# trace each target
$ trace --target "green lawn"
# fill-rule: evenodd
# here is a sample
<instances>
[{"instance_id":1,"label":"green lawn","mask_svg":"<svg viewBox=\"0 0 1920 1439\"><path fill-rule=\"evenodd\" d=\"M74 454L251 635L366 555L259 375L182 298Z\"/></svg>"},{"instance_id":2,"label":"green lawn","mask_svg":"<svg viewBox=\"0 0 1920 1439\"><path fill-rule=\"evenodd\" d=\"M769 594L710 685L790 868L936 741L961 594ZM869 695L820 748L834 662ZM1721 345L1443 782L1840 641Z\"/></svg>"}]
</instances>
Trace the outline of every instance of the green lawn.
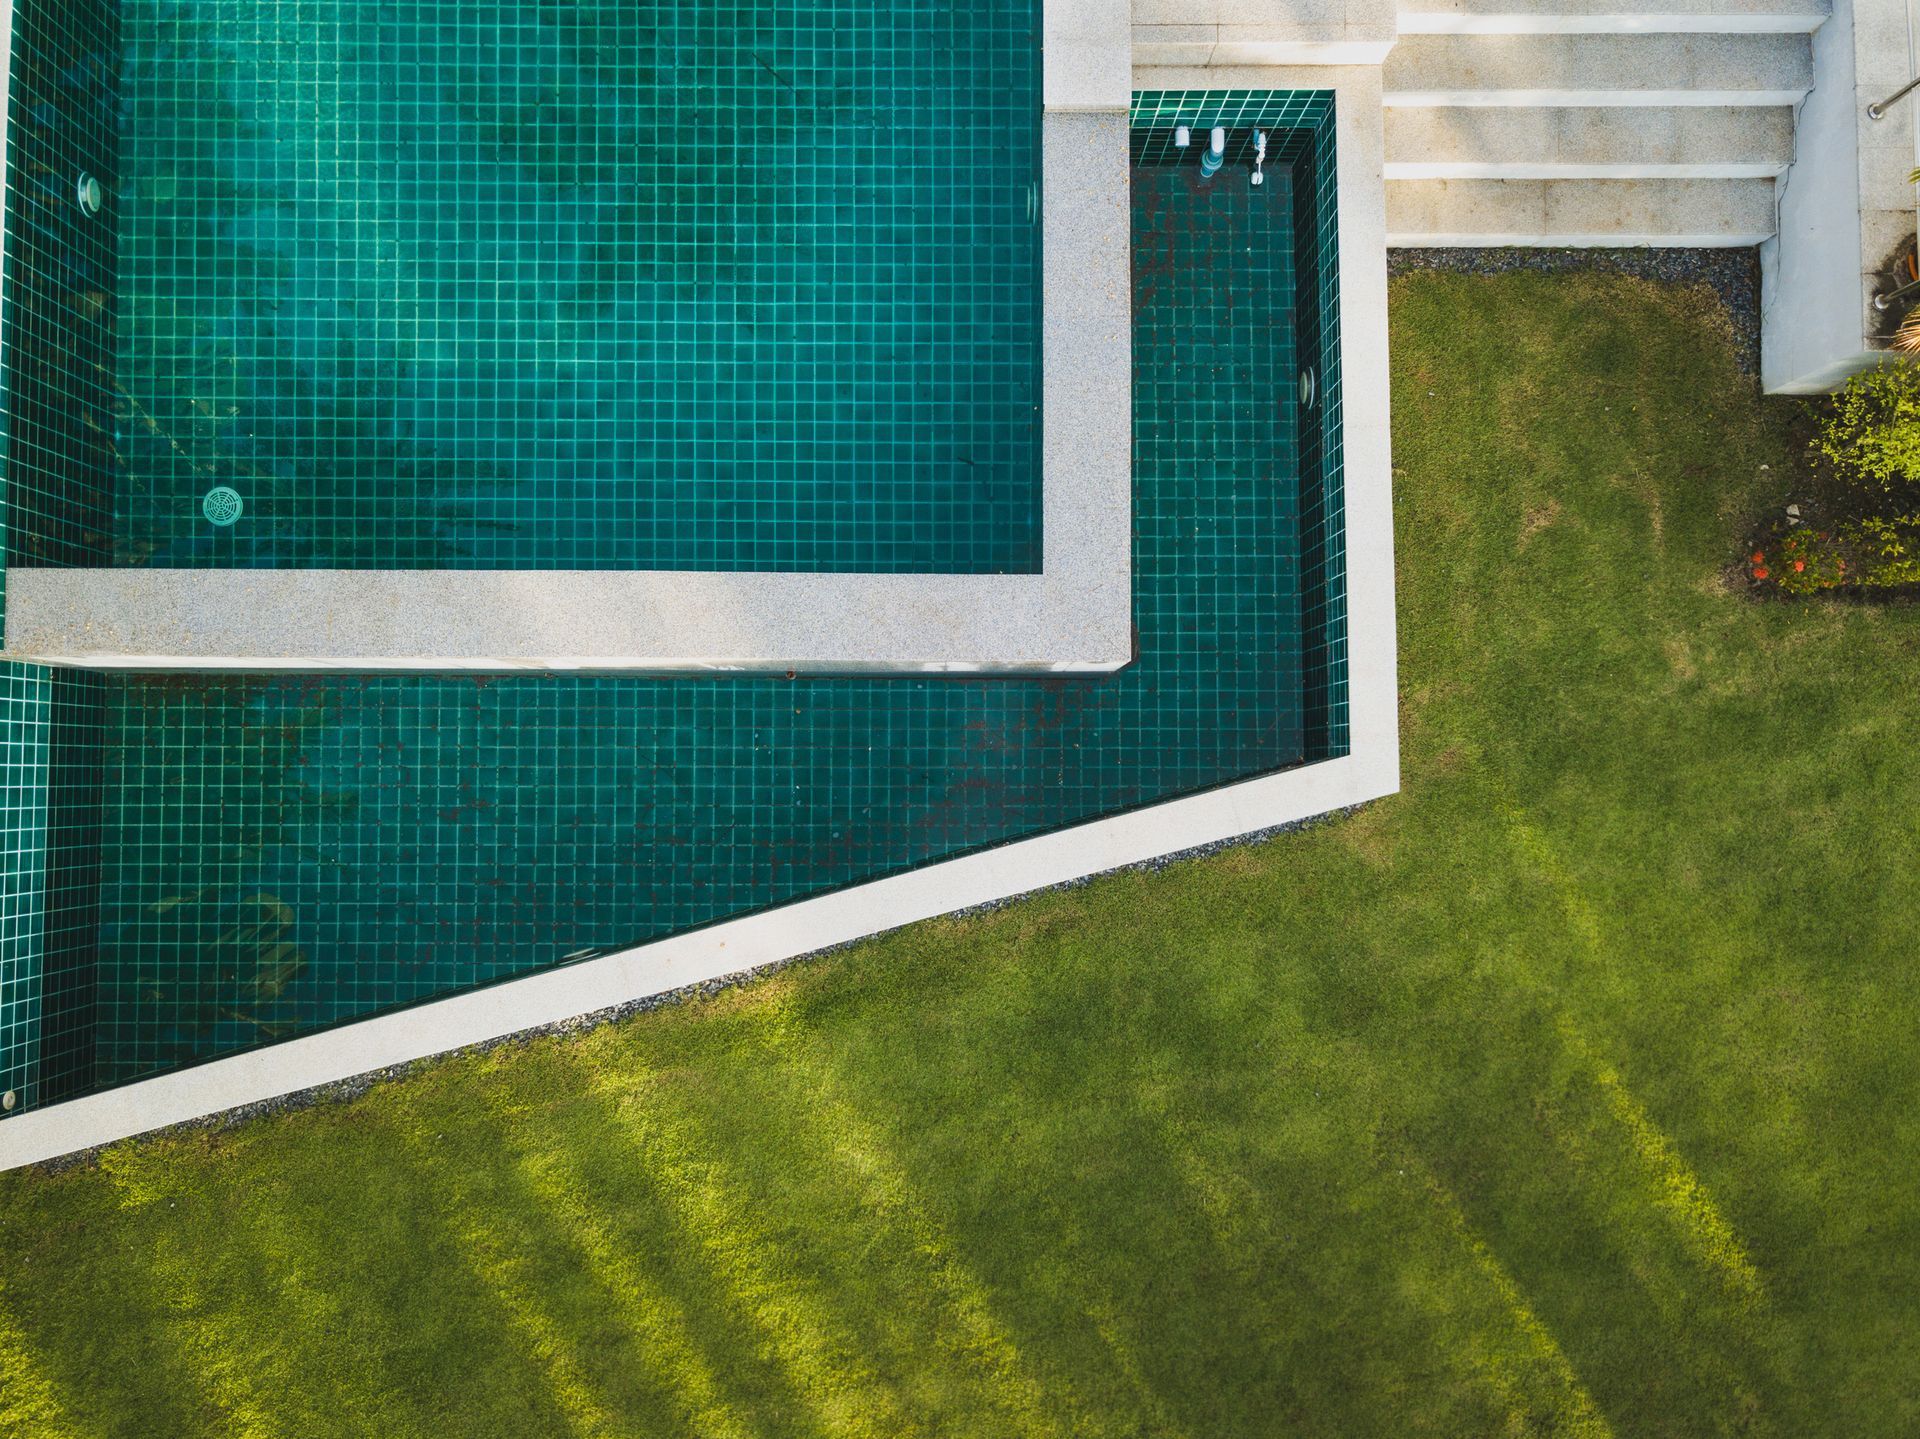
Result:
<instances>
[{"instance_id":1,"label":"green lawn","mask_svg":"<svg viewBox=\"0 0 1920 1439\"><path fill-rule=\"evenodd\" d=\"M728 995L589 1033L441 1064L364 1097L210 1135L118 1147L93 1169L0 1177L0 1432L93 1435L1419 1435L1897 1435L1920 1429L1920 1009L1914 926L1920 911L1920 610L1750 604L1718 579L1755 498L1784 483L1781 429L1736 373L1718 312L1694 294L1602 279L1420 277L1395 282L1393 321L1405 794L1297 836L887 937Z\"/></svg>"}]
</instances>

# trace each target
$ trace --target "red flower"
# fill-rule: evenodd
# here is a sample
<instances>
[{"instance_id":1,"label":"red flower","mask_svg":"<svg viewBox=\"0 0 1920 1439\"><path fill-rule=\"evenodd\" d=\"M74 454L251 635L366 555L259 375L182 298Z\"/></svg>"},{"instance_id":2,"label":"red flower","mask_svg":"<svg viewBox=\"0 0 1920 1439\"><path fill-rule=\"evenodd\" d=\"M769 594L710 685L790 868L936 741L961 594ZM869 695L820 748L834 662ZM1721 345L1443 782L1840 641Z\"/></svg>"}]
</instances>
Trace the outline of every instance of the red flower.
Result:
<instances>
[{"instance_id":1,"label":"red flower","mask_svg":"<svg viewBox=\"0 0 1920 1439\"><path fill-rule=\"evenodd\" d=\"M1764 567L1756 567L1753 571L1753 578L1760 580L1766 580L1769 576L1769 571Z\"/></svg>"},{"instance_id":2,"label":"red flower","mask_svg":"<svg viewBox=\"0 0 1920 1439\"><path fill-rule=\"evenodd\" d=\"M1794 560L1794 568L1795 572L1803 572L1805 568L1805 562L1802 560Z\"/></svg>"},{"instance_id":3,"label":"red flower","mask_svg":"<svg viewBox=\"0 0 1920 1439\"><path fill-rule=\"evenodd\" d=\"M1761 551L1756 551L1752 556L1753 563L1760 564L1764 562L1764 553Z\"/></svg>"}]
</instances>

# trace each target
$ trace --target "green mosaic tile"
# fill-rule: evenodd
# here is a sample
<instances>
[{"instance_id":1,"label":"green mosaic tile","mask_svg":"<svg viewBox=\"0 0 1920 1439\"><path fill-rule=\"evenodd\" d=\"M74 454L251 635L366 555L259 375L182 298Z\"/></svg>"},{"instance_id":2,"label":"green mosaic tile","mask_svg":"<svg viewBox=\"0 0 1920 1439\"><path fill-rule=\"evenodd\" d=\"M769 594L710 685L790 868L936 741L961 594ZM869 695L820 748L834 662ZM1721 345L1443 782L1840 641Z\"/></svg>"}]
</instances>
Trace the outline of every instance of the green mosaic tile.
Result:
<instances>
[{"instance_id":1,"label":"green mosaic tile","mask_svg":"<svg viewBox=\"0 0 1920 1439\"><path fill-rule=\"evenodd\" d=\"M44 911L41 927L43 945L43 1008L37 1100L44 1104L92 1089L95 1079L103 817L104 699L108 682L99 674L52 669L48 699Z\"/></svg>"},{"instance_id":2,"label":"green mosaic tile","mask_svg":"<svg viewBox=\"0 0 1920 1439\"><path fill-rule=\"evenodd\" d=\"M1253 190L1240 170L1206 184L1162 144L1160 119L1136 126L1134 176L1136 665L1112 677L1037 681L347 677L81 676L26 667L0 675L0 764L0 807L20 816L0 897L0 959L0 1063L29 1076L37 1103L759 909L1003 841L1283 768L1344 749L1344 636L1340 629L1338 392L1330 106L1326 96L1283 94L1243 103L1259 125L1277 112L1314 128L1276 131L1268 184ZM1326 374L1316 411L1292 398L1299 365L1317 354Z\"/></svg>"},{"instance_id":3,"label":"green mosaic tile","mask_svg":"<svg viewBox=\"0 0 1920 1439\"><path fill-rule=\"evenodd\" d=\"M0 1092L13 1092L16 1113L93 1087L100 879L102 713L99 701L105 687L100 677L0 661Z\"/></svg>"},{"instance_id":4,"label":"green mosaic tile","mask_svg":"<svg viewBox=\"0 0 1920 1439\"><path fill-rule=\"evenodd\" d=\"M48 693L48 672L42 667L0 662L0 1091L11 1091L20 1110L36 1103L43 1014L43 943Z\"/></svg>"},{"instance_id":5,"label":"green mosaic tile","mask_svg":"<svg viewBox=\"0 0 1920 1439\"><path fill-rule=\"evenodd\" d=\"M1294 345L1293 184L1284 165L1266 187L1200 186L1191 172L1147 165L1135 171L1135 552L1139 662L1111 678L1033 680L722 680L116 677L110 681L99 1073L105 1083L711 922L977 848L1296 764L1304 755Z\"/></svg>"},{"instance_id":6,"label":"green mosaic tile","mask_svg":"<svg viewBox=\"0 0 1920 1439\"><path fill-rule=\"evenodd\" d=\"M117 179L113 163L117 8L100 0L19 0L14 6L7 97L5 267L6 307L0 323L0 419L7 489L6 564L52 565L103 563L108 553L110 527L105 480L112 462L113 285ZM82 183L88 176L100 182L100 210L90 215L81 202Z\"/></svg>"},{"instance_id":7,"label":"green mosaic tile","mask_svg":"<svg viewBox=\"0 0 1920 1439\"><path fill-rule=\"evenodd\" d=\"M690 5L660 0L555 5L538 0L150 0L125 7L120 109L118 440L113 542L115 563L153 565L1033 572L1040 562L1038 431L1039 0L794 0ZM200 500L216 484L239 491L246 510L230 529L207 523Z\"/></svg>"},{"instance_id":8,"label":"green mosaic tile","mask_svg":"<svg viewBox=\"0 0 1920 1439\"><path fill-rule=\"evenodd\" d=\"M1217 125L1228 129L1225 167L1244 178L1251 170L1256 129L1269 133L1269 158L1290 167L1297 193L1293 222L1295 249L1304 269L1295 293L1295 327L1301 359L1315 368L1319 402L1300 433L1300 491L1303 583L1304 727L1307 760L1330 758L1348 753L1346 589L1338 264L1335 96L1329 91L1142 91L1133 96L1131 146L1136 164L1195 164L1208 130ZM1194 149L1183 158L1173 142L1178 125L1190 127Z\"/></svg>"}]
</instances>

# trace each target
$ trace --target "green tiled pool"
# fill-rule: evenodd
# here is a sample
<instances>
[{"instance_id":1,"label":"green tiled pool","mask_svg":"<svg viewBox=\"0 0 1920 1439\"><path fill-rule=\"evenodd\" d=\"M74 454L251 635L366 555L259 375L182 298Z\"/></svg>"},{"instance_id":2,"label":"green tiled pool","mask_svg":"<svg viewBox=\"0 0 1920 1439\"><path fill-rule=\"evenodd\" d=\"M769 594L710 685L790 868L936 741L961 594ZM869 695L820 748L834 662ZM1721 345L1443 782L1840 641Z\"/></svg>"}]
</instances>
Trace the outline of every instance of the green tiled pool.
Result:
<instances>
[{"instance_id":1,"label":"green tiled pool","mask_svg":"<svg viewBox=\"0 0 1920 1439\"><path fill-rule=\"evenodd\" d=\"M1133 150L1135 663L1098 678L956 680L95 676L11 667L40 746L16 761L47 772L65 820L40 847L38 885L64 897L41 958L37 1103L802 898L943 858L1345 752L1331 108L1325 94L1138 96ZM1233 167L1209 184L1166 143L1175 118L1197 125L1234 118ZM1243 157L1254 124L1274 128L1265 185L1249 186ZM1299 401L1301 368L1317 373L1315 402Z\"/></svg>"},{"instance_id":2,"label":"green tiled pool","mask_svg":"<svg viewBox=\"0 0 1920 1439\"><path fill-rule=\"evenodd\" d=\"M111 483L94 562L175 567L695 569L947 573L1033 572L1039 568L1038 375L1039 0L534 3L530 0L146 0L117 8L118 47L77 73L110 89L115 144L86 162L105 177L116 277L100 289L111 327ZM55 124L93 100L64 66L23 107ZM245 510L230 528L208 522L201 499L218 485L238 492Z\"/></svg>"}]
</instances>

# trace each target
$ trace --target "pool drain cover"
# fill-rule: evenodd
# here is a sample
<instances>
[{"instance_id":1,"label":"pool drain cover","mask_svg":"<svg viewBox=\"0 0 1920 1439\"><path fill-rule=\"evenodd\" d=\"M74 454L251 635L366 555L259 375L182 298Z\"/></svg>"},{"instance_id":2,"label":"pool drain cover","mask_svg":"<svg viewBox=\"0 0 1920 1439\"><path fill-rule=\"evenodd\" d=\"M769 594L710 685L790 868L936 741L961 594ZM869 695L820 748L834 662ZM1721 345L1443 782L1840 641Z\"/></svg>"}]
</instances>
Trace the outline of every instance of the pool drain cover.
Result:
<instances>
[{"instance_id":1,"label":"pool drain cover","mask_svg":"<svg viewBox=\"0 0 1920 1439\"><path fill-rule=\"evenodd\" d=\"M202 510L206 520L219 527L231 526L242 514L244 507L242 498L238 492L228 486L219 486L208 491L202 500Z\"/></svg>"}]
</instances>

